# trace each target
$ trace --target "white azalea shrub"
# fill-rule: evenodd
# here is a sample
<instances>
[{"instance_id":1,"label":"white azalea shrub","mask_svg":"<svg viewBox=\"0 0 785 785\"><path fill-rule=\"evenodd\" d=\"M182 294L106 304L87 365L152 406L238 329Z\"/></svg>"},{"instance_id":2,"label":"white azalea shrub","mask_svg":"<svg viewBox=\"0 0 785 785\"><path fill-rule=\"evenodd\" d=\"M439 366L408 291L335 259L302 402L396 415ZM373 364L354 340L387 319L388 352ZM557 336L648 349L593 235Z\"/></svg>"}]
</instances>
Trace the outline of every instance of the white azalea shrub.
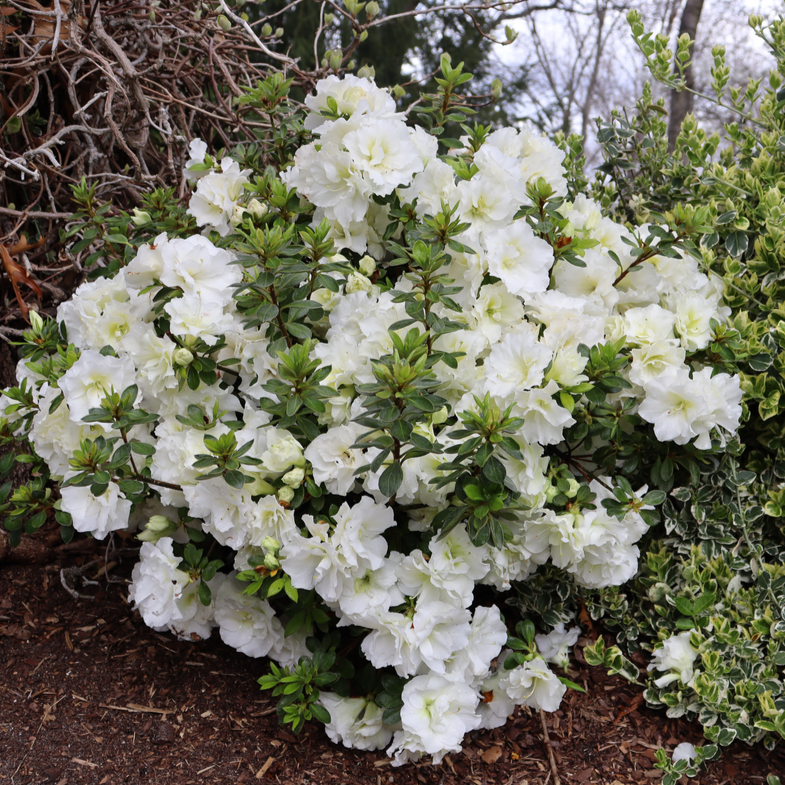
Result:
<instances>
[{"instance_id":1,"label":"white azalea shrub","mask_svg":"<svg viewBox=\"0 0 785 785\"><path fill-rule=\"evenodd\" d=\"M566 669L578 628L539 634L505 602L516 585L550 562L586 588L616 587L636 575L639 546L665 494L647 489L648 472L673 444L716 450L739 425L741 394L737 377L714 372L706 349L728 313L717 278L702 273L683 239L654 224L635 233L601 215L599 206L583 194L568 198L562 151L530 128L472 129L450 153L426 129L410 126L388 92L361 78L332 76L317 85L304 126L314 135L278 173L246 158L213 160L197 139L185 172L193 186L187 219L145 242L115 275L84 283L57 312L68 346L45 357L40 353L19 363L19 387L2 398L7 418L20 424L60 487L58 520L97 538L138 527L143 541L129 596L148 626L197 640L215 633L237 650L278 663L261 683L284 695L279 711L298 730L312 716L325 722L331 740L362 749L386 748L397 764L459 750L467 731L502 726L518 705L555 712L567 687L549 664ZM667 642L651 666L687 683L694 660L683 641Z\"/></svg>"}]
</instances>

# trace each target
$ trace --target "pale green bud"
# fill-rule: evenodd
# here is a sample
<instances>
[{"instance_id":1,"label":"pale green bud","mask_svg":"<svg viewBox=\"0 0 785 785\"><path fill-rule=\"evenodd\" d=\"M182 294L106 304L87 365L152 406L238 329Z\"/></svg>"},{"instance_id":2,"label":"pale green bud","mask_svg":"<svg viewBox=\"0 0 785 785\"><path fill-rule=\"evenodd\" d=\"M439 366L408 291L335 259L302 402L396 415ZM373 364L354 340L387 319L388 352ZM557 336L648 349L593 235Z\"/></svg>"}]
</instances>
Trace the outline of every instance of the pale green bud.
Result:
<instances>
[{"instance_id":1,"label":"pale green bud","mask_svg":"<svg viewBox=\"0 0 785 785\"><path fill-rule=\"evenodd\" d=\"M393 96L397 99L401 99L406 95L406 91L399 85L395 85L392 89Z\"/></svg>"},{"instance_id":2,"label":"pale green bud","mask_svg":"<svg viewBox=\"0 0 785 785\"><path fill-rule=\"evenodd\" d=\"M133 209L132 221L136 226L140 227L145 225L151 222L152 218L148 212L140 210L138 207Z\"/></svg>"},{"instance_id":3,"label":"pale green bud","mask_svg":"<svg viewBox=\"0 0 785 785\"><path fill-rule=\"evenodd\" d=\"M218 24L224 31L228 31L231 29L232 25L231 21L227 17L223 15L219 15L217 19Z\"/></svg>"},{"instance_id":4,"label":"pale green bud","mask_svg":"<svg viewBox=\"0 0 785 785\"><path fill-rule=\"evenodd\" d=\"M554 485L549 485L545 490L545 496L548 503L552 502L555 497L560 493L558 489Z\"/></svg>"},{"instance_id":5,"label":"pale green bud","mask_svg":"<svg viewBox=\"0 0 785 785\"><path fill-rule=\"evenodd\" d=\"M311 300L316 301L325 311L330 311L337 305L341 298L340 293L335 293L328 289L325 288L321 288L314 291L311 296Z\"/></svg>"},{"instance_id":6,"label":"pale green bud","mask_svg":"<svg viewBox=\"0 0 785 785\"><path fill-rule=\"evenodd\" d=\"M351 272L348 277L345 286L346 295L357 292L370 292L373 286L372 282L366 276L359 272Z\"/></svg>"},{"instance_id":7,"label":"pale green bud","mask_svg":"<svg viewBox=\"0 0 785 785\"><path fill-rule=\"evenodd\" d=\"M280 27L275 30L275 37L279 37L278 38L282 37L284 33L284 28Z\"/></svg>"},{"instance_id":8,"label":"pale green bud","mask_svg":"<svg viewBox=\"0 0 785 785\"><path fill-rule=\"evenodd\" d=\"M358 77L365 78L373 79L375 76L375 68L372 66L364 65L359 69L357 73Z\"/></svg>"},{"instance_id":9,"label":"pale green bud","mask_svg":"<svg viewBox=\"0 0 785 785\"><path fill-rule=\"evenodd\" d=\"M368 37L368 32L367 30L363 30L359 37L360 42L364 42Z\"/></svg>"},{"instance_id":10,"label":"pale green bud","mask_svg":"<svg viewBox=\"0 0 785 785\"><path fill-rule=\"evenodd\" d=\"M149 17L150 21L154 23L156 21L156 17L155 10L151 9L149 13Z\"/></svg>"},{"instance_id":11,"label":"pale green bud","mask_svg":"<svg viewBox=\"0 0 785 785\"><path fill-rule=\"evenodd\" d=\"M441 424L447 420L449 416L448 408L444 406L432 415L431 422L435 425Z\"/></svg>"},{"instance_id":12,"label":"pale green bud","mask_svg":"<svg viewBox=\"0 0 785 785\"><path fill-rule=\"evenodd\" d=\"M451 55L446 52L441 55L440 61L445 62L449 65L450 65L452 61L451 59Z\"/></svg>"},{"instance_id":13,"label":"pale green bud","mask_svg":"<svg viewBox=\"0 0 785 785\"><path fill-rule=\"evenodd\" d=\"M290 470L290 471L283 475L282 480L286 485L296 488L302 484L305 476L305 472L303 468L296 467Z\"/></svg>"},{"instance_id":14,"label":"pale green bud","mask_svg":"<svg viewBox=\"0 0 785 785\"><path fill-rule=\"evenodd\" d=\"M290 503L294 497L295 493L294 489L289 486L284 486L278 490L277 497L279 501L286 503Z\"/></svg>"},{"instance_id":15,"label":"pale green bud","mask_svg":"<svg viewBox=\"0 0 785 785\"><path fill-rule=\"evenodd\" d=\"M491 93L494 99L499 99L502 94L502 81L498 79L494 79L491 85Z\"/></svg>"},{"instance_id":16,"label":"pale green bud","mask_svg":"<svg viewBox=\"0 0 785 785\"><path fill-rule=\"evenodd\" d=\"M246 212L246 208L238 204L236 204L233 209L232 214L230 221L232 225L236 226L242 223L244 214Z\"/></svg>"},{"instance_id":17,"label":"pale green bud","mask_svg":"<svg viewBox=\"0 0 785 785\"><path fill-rule=\"evenodd\" d=\"M350 60L348 64L347 65L347 69L350 71L352 71L355 67L356 64L354 60Z\"/></svg>"},{"instance_id":18,"label":"pale green bud","mask_svg":"<svg viewBox=\"0 0 785 785\"><path fill-rule=\"evenodd\" d=\"M342 57L340 52L331 52L328 58L329 60L329 67L333 70L338 70L341 65Z\"/></svg>"},{"instance_id":19,"label":"pale green bud","mask_svg":"<svg viewBox=\"0 0 785 785\"><path fill-rule=\"evenodd\" d=\"M157 515L151 517L148 521L143 532L137 535L137 539L146 542L156 543L160 539L167 536L171 536L179 527L177 523L162 515Z\"/></svg>"},{"instance_id":20,"label":"pale green bud","mask_svg":"<svg viewBox=\"0 0 785 785\"><path fill-rule=\"evenodd\" d=\"M247 207L248 211L256 218L261 218L265 216L268 211L267 206L258 200L254 198L249 203Z\"/></svg>"},{"instance_id":21,"label":"pale green bud","mask_svg":"<svg viewBox=\"0 0 785 785\"><path fill-rule=\"evenodd\" d=\"M173 359L174 363L180 366L187 367L194 359L194 355L187 348L179 347L173 352Z\"/></svg>"},{"instance_id":22,"label":"pale green bud","mask_svg":"<svg viewBox=\"0 0 785 785\"><path fill-rule=\"evenodd\" d=\"M268 37L272 35L273 31L272 27L269 23L265 23L267 24L264 24L261 31L263 36Z\"/></svg>"},{"instance_id":23,"label":"pale green bud","mask_svg":"<svg viewBox=\"0 0 785 785\"><path fill-rule=\"evenodd\" d=\"M374 259L368 255L364 255L359 261L359 269L362 274L366 276L371 276L375 272L376 268L376 263Z\"/></svg>"},{"instance_id":24,"label":"pale green bud","mask_svg":"<svg viewBox=\"0 0 785 785\"><path fill-rule=\"evenodd\" d=\"M279 541L273 538L268 536L263 539L261 543L261 547L265 549L265 551L270 552L277 554L281 546Z\"/></svg>"},{"instance_id":25,"label":"pale green bud","mask_svg":"<svg viewBox=\"0 0 785 785\"><path fill-rule=\"evenodd\" d=\"M280 561L275 554L267 552L264 557L264 565L268 570L272 571L277 570L280 566Z\"/></svg>"},{"instance_id":26,"label":"pale green bud","mask_svg":"<svg viewBox=\"0 0 785 785\"><path fill-rule=\"evenodd\" d=\"M28 315L31 325L34 330L39 331L44 327L44 322L36 310L30 309Z\"/></svg>"},{"instance_id":27,"label":"pale green bud","mask_svg":"<svg viewBox=\"0 0 785 785\"><path fill-rule=\"evenodd\" d=\"M507 43L511 43L516 40L518 36L518 32L508 25L505 25L505 35Z\"/></svg>"},{"instance_id":28,"label":"pale green bud","mask_svg":"<svg viewBox=\"0 0 785 785\"><path fill-rule=\"evenodd\" d=\"M275 487L268 482L260 478L257 478L252 482L245 485L244 490L248 491L253 496L263 496L277 493Z\"/></svg>"},{"instance_id":29,"label":"pale green bud","mask_svg":"<svg viewBox=\"0 0 785 785\"><path fill-rule=\"evenodd\" d=\"M335 15L331 13L325 15L324 20L324 25L328 25L332 24L335 18Z\"/></svg>"},{"instance_id":30,"label":"pale green bud","mask_svg":"<svg viewBox=\"0 0 785 785\"><path fill-rule=\"evenodd\" d=\"M368 2L365 7L366 13L368 18L371 19L378 14L380 9L378 4L375 0L371 0L371 2Z\"/></svg>"},{"instance_id":31,"label":"pale green bud","mask_svg":"<svg viewBox=\"0 0 785 785\"><path fill-rule=\"evenodd\" d=\"M580 487L580 483L574 479L568 479L569 488L565 495L569 498L574 498L577 494Z\"/></svg>"}]
</instances>

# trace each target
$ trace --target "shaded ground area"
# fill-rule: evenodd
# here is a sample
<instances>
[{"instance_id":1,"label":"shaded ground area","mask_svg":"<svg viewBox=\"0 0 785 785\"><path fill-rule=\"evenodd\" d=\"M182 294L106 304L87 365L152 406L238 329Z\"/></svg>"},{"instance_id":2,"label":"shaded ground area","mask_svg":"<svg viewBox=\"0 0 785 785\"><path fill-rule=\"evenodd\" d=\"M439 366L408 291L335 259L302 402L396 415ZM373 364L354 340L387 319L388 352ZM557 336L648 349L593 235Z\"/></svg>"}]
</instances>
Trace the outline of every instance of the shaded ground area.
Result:
<instances>
[{"instance_id":1,"label":"shaded ground area","mask_svg":"<svg viewBox=\"0 0 785 785\"><path fill-rule=\"evenodd\" d=\"M450 755L438 768L425 764L392 768L383 753L358 753L331 745L320 727L309 727L296 739L278 726L273 702L253 682L266 671L265 661L251 659L226 647L218 638L192 645L151 631L127 605L122 563L111 572L113 583L98 575L100 562L87 573L100 581L95 600L74 600L60 584L60 561L43 566L0 564L0 784L114 785L118 783L166 783L170 785L267 782L318 785L323 783L384 785L394 783L545 785L553 780L543 744L539 716L520 711L505 728L470 735L462 753ZM661 773L653 767L655 751L661 744L670 749L681 741L701 742L700 728L642 708L639 690L580 663L574 679L588 688L588 694L569 693L560 710L547 718L561 782L624 785L659 781ZM696 781L713 785L765 782L766 774L785 772L785 754L736 745ZM66 564L98 558L103 554L70 555Z\"/></svg>"}]
</instances>

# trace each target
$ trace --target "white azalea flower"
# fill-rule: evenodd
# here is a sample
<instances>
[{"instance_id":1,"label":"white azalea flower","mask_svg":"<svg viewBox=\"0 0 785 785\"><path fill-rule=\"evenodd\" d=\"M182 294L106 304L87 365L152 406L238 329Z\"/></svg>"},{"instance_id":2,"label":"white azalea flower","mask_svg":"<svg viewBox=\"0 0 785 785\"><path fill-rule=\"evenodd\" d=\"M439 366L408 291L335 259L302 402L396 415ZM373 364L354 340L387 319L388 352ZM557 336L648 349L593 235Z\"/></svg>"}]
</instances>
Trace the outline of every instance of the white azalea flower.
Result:
<instances>
[{"instance_id":1,"label":"white azalea flower","mask_svg":"<svg viewBox=\"0 0 785 785\"><path fill-rule=\"evenodd\" d=\"M143 542L140 553L140 561L134 566L129 593L129 599L140 612L146 624L156 630L166 629L168 624L181 621L183 617L183 609L177 603L190 581L188 574L179 569L180 560L174 556L172 548L173 542L171 538L163 537L157 543Z\"/></svg>"},{"instance_id":2,"label":"white azalea flower","mask_svg":"<svg viewBox=\"0 0 785 785\"><path fill-rule=\"evenodd\" d=\"M423 675L414 678L405 685L402 696L404 704L401 710L402 731L396 733L388 753L392 754L399 750L432 755L434 764L439 763L447 752L458 752L462 749L461 742L465 734L479 726L479 718L475 711L478 702L476 692L466 685L454 683L439 675Z\"/></svg>"},{"instance_id":3,"label":"white azalea flower","mask_svg":"<svg viewBox=\"0 0 785 785\"><path fill-rule=\"evenodd\" d=\"M392 729L384 724L382 720L383 710L372 700L365 698L344 698L329 692L321 692L318 702L329 711L332 720L324 727L328 737L335 743L341 743L349 749L373 750L382 749L390 743L393 735Z\"/></svg>"},{"instance_id":4,"label":"white azalea flower","mask_svg":"<svg viewBox=\"0 0 785 785\"><path fill-rule=\"evenodd\" d=\"M103 540L109 532L125 529L128 525L131 503L120 490L116 482L109 482L107 490L100 496L94 496L89 486L68 486L61 489L61 501L62 509L71 514L73 527L76 531L90 533L98 540Z\"/></svg>"},{"instance_id":5,"label":"white azalea flower","mask_svg":"<svg viewBox=\"0 0 785 785\"><path fill-rule=\"evenodd\" d=\"M566 686L552 673L543 659L538 657L521 665L510 671L506 675L500 682L500 686L515 703L550 712L555 712L559 707L562 698L566 690Z\"/></svg>"},{"instance_id":6,"label":"white azalea flower","mask_svg":"<svg viewBox=\"0 0 785 785\"><path fill-rule=\"evenodd\" d=\"M656 670L666 673L653 681L659 689L677 681L684 685L689 685L693 678L693 667L699 653L690 644L691 631L687 631L672 636L664 641L662 647L653 652L651 661L647 668L648 671Z\"/></svg>"}]
</instances>

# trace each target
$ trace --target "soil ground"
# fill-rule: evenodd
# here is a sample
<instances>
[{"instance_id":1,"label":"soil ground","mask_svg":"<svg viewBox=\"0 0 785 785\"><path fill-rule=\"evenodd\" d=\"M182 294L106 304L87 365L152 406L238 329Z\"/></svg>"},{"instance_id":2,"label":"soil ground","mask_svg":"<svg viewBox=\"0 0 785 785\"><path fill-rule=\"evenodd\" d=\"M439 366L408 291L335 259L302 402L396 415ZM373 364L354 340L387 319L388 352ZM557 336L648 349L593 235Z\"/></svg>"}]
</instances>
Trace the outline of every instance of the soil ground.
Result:
<instances>
[{"instance_id":1,"label":"soil ground","mask_svg":"<svg viewBox=\"0 0 785 785\"><path fill-rule=\"evenodd\" d=\"M109 582L102 573L103 548L79 555L63 547L48 565L0 564L0 782L12 785L118 785L122 783L181 785L270 782L298 785L415 785L422 783L437 785L550 785L554 782L543 741L539 715L519 710L505 728L470 734L461 753L448 755L440 766L422 764L393 768L383 752L359 753L331 744L321 727L309 726L297 739L278 725L273 700L254 683L267 667L265 660L253 660L225 646L216 635L206 643L186 643L148 629L127 603L127 578L132 560L111 568ZM670 749L681 741L702 742L701 727L644 708L640 690L581 663L579 642L572 676L588 693L570 692L558 712L548 716L549 732L561 782L606 785L632 785L659 781L662 773L653 767L656 748ZM785 753L734 744L694 782L716 785L764 784L767 775L785 773ZM73 599L60 583L61 567L98 560L87 574L99 583L80 590L95 592L95 599Z\"/></svg>"}]
</instances>

